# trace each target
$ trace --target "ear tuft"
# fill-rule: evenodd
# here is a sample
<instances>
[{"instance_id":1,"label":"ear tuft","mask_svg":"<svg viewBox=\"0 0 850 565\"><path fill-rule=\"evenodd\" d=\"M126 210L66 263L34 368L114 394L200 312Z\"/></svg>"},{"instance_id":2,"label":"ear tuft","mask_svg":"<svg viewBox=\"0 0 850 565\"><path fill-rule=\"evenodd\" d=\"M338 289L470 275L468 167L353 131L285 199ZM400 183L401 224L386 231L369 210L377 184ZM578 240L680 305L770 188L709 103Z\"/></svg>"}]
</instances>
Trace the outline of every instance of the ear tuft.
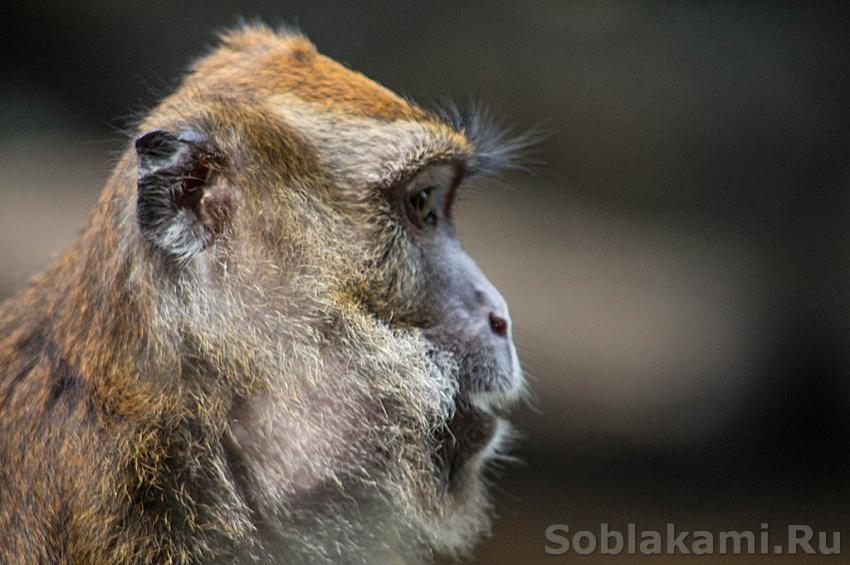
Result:
<instances>
[{"instance_id":1,"label":"ear tuft","mask_svg":"<svg viewBox=\"0 0 850 565\"><path fill-rule=\"evenodd\" d=\"M142 235L155 246L161 249L182 266L204 249L221 229L218 224L212 230L204 215L204 197L209 185L210 170L214 154L205 135L187 129L176 134L158 128L143 134L135 140L138 173L137 188L137 220ZM222 212L217 209L216 216L221 218ZM213 201L222 201L220 194ZM215 192L222 192L223 188L219 186Z\"/></svg>"}]
</instances>

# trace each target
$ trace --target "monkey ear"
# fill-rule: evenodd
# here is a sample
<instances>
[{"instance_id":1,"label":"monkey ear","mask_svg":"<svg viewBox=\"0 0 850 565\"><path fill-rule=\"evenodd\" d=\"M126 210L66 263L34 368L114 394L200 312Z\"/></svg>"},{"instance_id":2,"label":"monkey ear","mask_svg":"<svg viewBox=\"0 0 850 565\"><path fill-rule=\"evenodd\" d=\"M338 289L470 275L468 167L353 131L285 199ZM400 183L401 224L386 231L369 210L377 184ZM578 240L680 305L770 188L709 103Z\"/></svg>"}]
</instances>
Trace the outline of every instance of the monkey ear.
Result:
<instances>
[{"instance_id":1,"label":"monkey ear","mask_svg":"<svg viewBox=\"0 0 850 565\"><path fill-rule=\"evenodd\" d=\"M135 141L138 174L137 185L137 220L141 232L148 241L165 252L182 265L209 245L222 228L230 207L230 196L227 190L209 185L214 155L205 136L193 131L183 131L177 134L157 129L142 134Z\"/></svg>"}]
</instances>

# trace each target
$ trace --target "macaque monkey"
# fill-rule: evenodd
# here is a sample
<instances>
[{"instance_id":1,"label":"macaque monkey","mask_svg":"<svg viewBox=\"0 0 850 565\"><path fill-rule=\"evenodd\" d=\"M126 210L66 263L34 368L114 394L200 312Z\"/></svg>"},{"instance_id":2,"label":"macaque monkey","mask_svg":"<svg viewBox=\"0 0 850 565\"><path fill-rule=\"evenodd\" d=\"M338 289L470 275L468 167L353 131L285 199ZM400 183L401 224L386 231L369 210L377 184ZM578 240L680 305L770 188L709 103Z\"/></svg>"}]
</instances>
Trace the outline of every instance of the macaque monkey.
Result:
<instances>
[{"instance_id":1,"label":"macaque monkey","mask_svg":"<svg viewBox=\"0 0 850 565\"><path fill-rule=\"evenodd\" d=\"M524 387L505 300L457 243L451 206L466 177L497 168L515 145L474 116L427 111L324 56L304 36L257 25L224 33L217 48L194 64L178 88L140 122L80 236L58 260L0 308L0 563L330 563L421 562L467 554L489 527L489 501L481 474L504 450L505 412L521 395Z\"/></svg>"}]
</instances>

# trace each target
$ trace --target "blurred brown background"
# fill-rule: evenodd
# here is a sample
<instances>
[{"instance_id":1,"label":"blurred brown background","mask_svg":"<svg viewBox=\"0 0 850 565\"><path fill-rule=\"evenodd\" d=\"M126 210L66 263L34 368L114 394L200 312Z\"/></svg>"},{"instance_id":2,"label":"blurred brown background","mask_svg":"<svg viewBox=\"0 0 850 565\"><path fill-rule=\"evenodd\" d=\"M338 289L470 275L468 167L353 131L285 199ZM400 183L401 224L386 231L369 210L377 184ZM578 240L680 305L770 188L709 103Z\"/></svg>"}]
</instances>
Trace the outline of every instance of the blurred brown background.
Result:
<instances>
[{"instance_id":1,"label":"blurred brown background","mask_svg":"<svg viewBox=\"0 0 850 565\"><path fill-rule=\"evenodd\" d=\"M595 563L605 556L546 556L544 528L553 522L598 531L600 523L655 528L674 521L680 529L752 529L767 521L777 538L790 523L849 532L850 425L848 247L850 232L850 40L850 15L842 4L721 2L634 3L621 1L436 3L309 1L111 3L80 0L73 3L27 3L5 8L0 24L0 298L12 294L66 245L95 201L132 112L148 107L173 84L182 68L239 16L296 24L327 54L416 99L480 97L520 130L542 122L552 133L538 149L545 164L531 174L472 184L459 207L462 241L509 301L534 397L516 418L526 438L516 452L524 463L504 467L497 489L499 515L494 538L483 544L476 563ZM688 560L678 556L652 559L668 564ZM848 556L807 560L850 563ZM760 563L797 562L768 555ZM636 556L618 556L615 562L641 561Z\"/></svg>"}]
</instances>

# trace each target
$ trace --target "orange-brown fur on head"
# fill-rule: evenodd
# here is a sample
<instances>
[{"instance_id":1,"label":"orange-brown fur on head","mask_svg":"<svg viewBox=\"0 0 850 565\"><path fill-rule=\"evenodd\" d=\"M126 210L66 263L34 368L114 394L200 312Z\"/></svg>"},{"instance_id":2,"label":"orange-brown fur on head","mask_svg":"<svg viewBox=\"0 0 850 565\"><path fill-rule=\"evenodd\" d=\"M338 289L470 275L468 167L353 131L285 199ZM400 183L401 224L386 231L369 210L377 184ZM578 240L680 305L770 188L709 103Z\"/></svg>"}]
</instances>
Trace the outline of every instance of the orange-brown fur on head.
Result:
<instances>
[{"instance_id":1,"label":"orange-brown fur on head","mask_svg":"<svg viewBox=\"0 0 850 565\"><path fill-rule=\"evenodd\" d=\"M290 562L371 561L376 553L399 554L414 561L438 553L464 553L488 526L486 499L474 465L448 489L434 477L433 441L453 416L457 386L457 360L432 348L422 331L420 252L393 217L385 188L403 183L427 163L446 163L461 174L476 167L476 145L462 131L319 53L305 38L256 26L224 34L217 50L195 63L182 85L141 123L138 130L156 135L136 144L158 159L156 142L196 147L194 178L183 177L181 221L199 221L179 234L147 235L139 230L143 163L130 147L118 164L80 239L31 285L0 308L0 562L195 562L263 559Z\"/></svg>"}]
</instances>

